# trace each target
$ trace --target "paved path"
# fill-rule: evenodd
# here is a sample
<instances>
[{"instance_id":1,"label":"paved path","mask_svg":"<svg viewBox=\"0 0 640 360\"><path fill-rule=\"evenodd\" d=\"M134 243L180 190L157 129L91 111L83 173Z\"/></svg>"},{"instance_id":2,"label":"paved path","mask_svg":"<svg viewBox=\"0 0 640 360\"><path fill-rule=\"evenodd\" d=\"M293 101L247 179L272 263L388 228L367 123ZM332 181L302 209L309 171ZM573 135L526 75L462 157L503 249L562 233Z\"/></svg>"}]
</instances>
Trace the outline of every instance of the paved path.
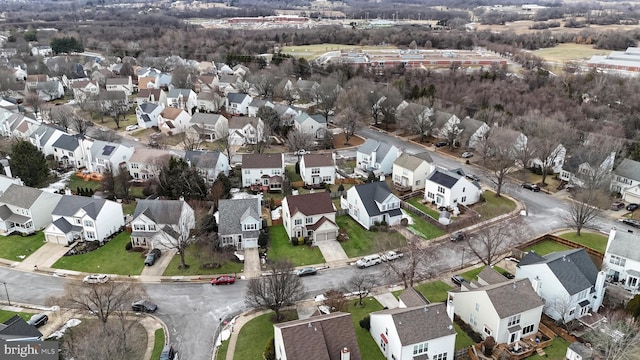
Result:
<instances>
[{"instance_id":1,"label":"paved path","mask_svg":"<svg viewBox=\"0 0 640 360\"><path fill-rule=\"evenodd\" d=\"M384 307L388 309L394 309L399 307L399 302L396 298L391 292L386 292L388 293L379 294L374 296L375 299Z\"/></svg>"},{"instance_id":2,"label":"paved path","mask_svg":"<svg viewBox=\"0 0 640 360\"><path fill-rule=\"evenodd\" d=\"M262 271L261 270L261 266L258 248L250 248L248 249L244 249L244 276L249 279L253 278L257 278L261 276Z\"/></svg>"},{"instance_id":3,"label":"paved path","mask_svg":"<svg viewBox=\"0 0 640 360\"><path fill-rule=\"evenodd\" d=\"M60 258L70 250L70 248L56 243L46 242L45 244L17 265L16 268L23 270L34 270L36 266L49 268Z\"/></svg>"}]
</instances>

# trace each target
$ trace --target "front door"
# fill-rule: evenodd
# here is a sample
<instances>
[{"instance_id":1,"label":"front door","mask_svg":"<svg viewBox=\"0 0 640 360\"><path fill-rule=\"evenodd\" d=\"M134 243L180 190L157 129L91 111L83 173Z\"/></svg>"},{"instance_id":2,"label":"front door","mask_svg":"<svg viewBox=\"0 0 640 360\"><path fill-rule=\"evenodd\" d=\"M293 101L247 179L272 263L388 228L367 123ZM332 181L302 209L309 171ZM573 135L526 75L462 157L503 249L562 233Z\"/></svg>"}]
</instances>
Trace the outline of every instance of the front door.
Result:
<instances>
[{"instance_id":1,"label":"front door","mask_svg":"<svg viewBox=\"0 0 640 360\"><path fill-rule=\"evenodd\" d=\"M511 333L510 335L510 339L509 343L512 343L518 340L519 340L519 332L514 332L516 333Z\"/></svg>"}]
</instances>

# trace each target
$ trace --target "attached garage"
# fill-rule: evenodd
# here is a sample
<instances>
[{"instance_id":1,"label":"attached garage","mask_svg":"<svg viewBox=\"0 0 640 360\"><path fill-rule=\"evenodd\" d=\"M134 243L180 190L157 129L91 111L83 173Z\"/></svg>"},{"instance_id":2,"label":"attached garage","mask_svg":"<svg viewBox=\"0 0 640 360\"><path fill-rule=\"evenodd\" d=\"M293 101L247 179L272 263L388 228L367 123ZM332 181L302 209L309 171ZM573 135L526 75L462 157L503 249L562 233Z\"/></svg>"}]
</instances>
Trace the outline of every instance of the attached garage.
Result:
<instances>
[{"instance_id":1,"label":"attached garage","mask_svg":"<svg viewBox=\"0 0 640 360\"><path fill-rule=\"evenodd\" d=\"M314 242L325 241L329 241L336 240L338 232L338 227L335 222L331 220L326 217L321 217L323 218L311 227L307 228L313 230Z\"/></svg>"},{"instance_id":2,"label":"attached garage","mask_svg":"<svg viewBox=\"0 0 640 360\"><path fill-rule=\"evenodd\" d=\"M46 234L45 237L46 241L48 242L55 243L63 245L68 245L68 242L65 236L63 235L50 234Z\"/></svg>"},{"instance_id":3,"label":"attached garage","mask_svg":"<svg viewBox=\"0 0 640 360\"><path fill-rule=\"evenodd\" d=\"M628 203L640 203L640 194L637 194L629 191L625 191L623 195L623 200Z\"/></svg>"}]
</instances>

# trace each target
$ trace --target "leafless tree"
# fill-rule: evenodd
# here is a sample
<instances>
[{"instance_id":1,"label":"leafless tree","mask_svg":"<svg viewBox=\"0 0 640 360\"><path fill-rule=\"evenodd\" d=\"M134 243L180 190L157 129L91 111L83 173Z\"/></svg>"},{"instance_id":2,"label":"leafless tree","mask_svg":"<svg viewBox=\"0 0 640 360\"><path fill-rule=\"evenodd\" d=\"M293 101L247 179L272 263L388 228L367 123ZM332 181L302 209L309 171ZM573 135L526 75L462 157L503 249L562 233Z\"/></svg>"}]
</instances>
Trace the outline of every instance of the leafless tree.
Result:
<instances>
[{"instance_id":1,"label":"leafless tree","mask_svg":"<svg viewBox=\"0 0 640 360\"><path fill-rule=\"evenodd\" d=\"M123 98L123 92L117 91L106 91L103 99L102 100L102 113L111 116L117 127L119 130L120 126L121 120L123 120L125 115L130 108L129 101L125 93Z\"/></svg>"},{"instance_id":2,"label":"leafless tree","mask_svg":"<svg viewBox=\"0 0 640 360\"><path fill-rule=\"evenodd\" d=\"M433 110L427 106L415 103L411 103L402 110L399 116L400 123L402 124L403 128L415 134L420 135L420 142L424 141L430 134L434 125L433 114L434 116Z\"/></svg>"},{"instance_id":3,"label":"leafless tree","mask_svg":"<svg viewBox=\"0 0 640 360\"><path fill-rule=\"evenodd\" d=\"M572 201L570 201L567 215L565 217L565 221L569 227L575 229L578 236L580 236L582 229L590 224L602 211L600 207L607 203L608 198L604 193L599 191L596 189L576 188Z\"/></svg>"},{"instance_id":4,"label":"leafless tree","mask_svg":"<svg viewBox=\"0 0 640 360\"><path fill-rule=\"evenodd\" d=\"M474 233L468 241L469 248L476 257L486 265L492 265L496 263L500 254L504 253L511 244L511 239L524 235L520 233L524 225L520 219L515 220L500 222L494 225L481 227L478 231Z\"/></svg>"},{"instance_id":5,"label":"leafless tree","mask_svg":"<svg viewBox=\"0 0 640 360\"><path fill-rule=\"evenodd\" d=\"M518 146L516 143L518 138L518 133L510 130L498 127L493 127L480 141L477 147L478 152L481 154L483 162L488 172L489 178L495 186L496 196L501 196L502 188L506 180L509 173L514 170L515 162Z\"/></svg>"},{"instance_id":6,"label":"leafless tree","mask_svg":"<svg viewBox=\"0 0 640 360\"><path fill-rule=\"evenodd\" d=\"M388 270L400 278L403 283L404 288L413 287L416 280L425 275L429 272L428 266L430 262L434 260L433 252L424 246L418 240L408 240L407 245L400 249L403 255L403 258L392 261L386 261L384 263Z\"/></svg>"},{"instance_id":7,"label":"leafless tree","mask_svg":"<svg viewBox=\"0 0 640 360\"><path fill-rule=\"evenodd\" d=\"M232 157L235 153L233 145L230 138L230 132L228 127L221 131L220 137L216 141L216 145L222 153L223 152L227 156L229 165L231 165Z\"/></svg>"},{"instance_id":8,"label":"leafless tree","mask_svg":"<svg viewBox=\"0 0 640 360\"><path fill-rule=\"evenodd\" d=\"M453 150L458 142L458 138L460 134L464 131L459 127L460 120L456 117L449 120L443 125L439 131L440 135L446 139L448 143L449 148L453 151Z\"/></svg>"},{"instance_id":9,"label":"leafless tree","mask_svg":"<svg viewBox=\"0 0 640 360\"><path fill-rule=\"evenodd\" d=\"M86 120L81 117L77 116L73 116L75 117L72 117L70 127L75 130L78 134L86 134L88 129L92 126L93 126L93 122Z\"/></svg>"},{"instance_id":10,"label":"leafless tree","mask_svg":"<svg viewBox=\"0 0 640 360\"><path fill-rule=\"evenodd\" d=\"M355 275L354 275L349 279L345 285L346 288L358 296L358 303L361 307L363 304L362 299L366 297L373 288L377 285L377 281L376 277L372 274L366 274L360 273Z\"/></svg>"},{"instance_id":11,"label":"leafless tree","mask_svg":"<svg viewBox=\"0 0 640 360\"><path fill-rule=\"evenodd\" d=\"M192 67L180 65L173 70L172 75L171 82L174 87L180 89L192 89L197 75L197 70Z\"/></svg>"},{"instance_id":12,"label":"leafless tree","mask_svg":"<svg viewBox=\"0 0 640 360\"><path fill-rule=\"evenodd\" d=\"M261 106L257 111L256 116L261 119L262 119L266 126L265 131L268 129L271 133L277 133L281 126L281 120L276 110L268 106Z\"/></svg>"},{"instance_id":13,"label":"leafless tree","mask_svg":"<svg viewBox=\"0 0 640 360\"><path fill-rule=\"evenodd\" d=\"M191 235L192 228L190 228L190 224L195 221L194 215L190 214L176 214L176 217L181 216L181 217L177 219L177 223L172 225L167 225L160 231L160 235L162 238L162 242L166 247L177 251L180 256L180 269L186 269L190 266L186 263L185 252L186 248L188 247L196 241L196 237Z\"/></svg>"},{"instance_id":14,"label":"leafless tree","mask_svg":"<svg viewBox=\"0 0 640 360\"><path fill-rule=\"evenodd\" d=\"M249 76L248 81L253 84L254 89L258 92L258 94L264 98L269 98L273 97L275 90L279 80L279 77L270 70L261 70L254 75Z\"/></svg>"},{"instance_id":15,"label":"leafless tree","mask_svg":"<svg viewBox=\"0 0 640 360\"><path fill-rule=\"evenodd\" d=\"M115 194L116 182L116 176L109 165L107 163L107 165L102 173L101 186L102 184L102 190L108 193Z\"/></svg>"},{"instance_id":16,"label":"leafless tree","mask_svg":"<svg viewBox=\"0 0 640 360\"><path fill-rule=\"evenodd\" d=\"M14 77L12 73L8 71L0 71L0 95L3 95L8 93L14 83L16 82Z\"/></svg>"},{"instance_id":17,"label":"leafless tree","mask_svg":"<svg viewBox=\"0 0 640 360\"><path fill-rule=\"evenodd\" d=\"M51 109L50 116L51 122L63 128L64 128L65 133L71 125L73 120L75 116L73 109L66 105L61 106L56 106Z\"/></svg>"},{"instance_id":18,"label":"leafless tree","mask_svg":"<svg viewBox=\"0 0 640 360\"><path fill-rule=\"evenodd\" d=\"M544 309L546 313L555 313L559 317L559 321L564 325L567 326L570 321L567 321L570 310L575 306L571 298L567 295L562 296L560 295L549 300L545 302Z\"/></svg>"},{"instance_id":19,"label":"leafless tree","mask_svg":"<svg viewBox=\"0 0 640 360\"><path fill-rule=\"evenodd\" d=\"M270 146L271 145L272 133L270 128L269 127L265 127L262 135L253 146L253 149L254 153L260 154L265 152Z\"/></svg>"},{"instance_id":20,"label":"leafless tree","mask_svg":"<svg viewBox=\"0 0 640 360\"><path fill-rule=\"evenodd\" d=\"M268 265L268 269L269 275L254 279L250 279L244 301L249 305L261 309L269 309L275 312L276 321L281 320L281 310L285 307L293 304L302 299L305 294L305 288L300 278L293 273L293 265L287 261L276 261Z\"/></svg>"},{"instance_id":21,"label":"leafless tree","mask_svg":"<svg viewBox=\"0 0 640 360\"><path fill-rule=\"evenodd\" d=\"M321 114L325 117L327 124L329 121L329 117L333 112L339 96L342 90L336 78L330 77L321 79L320 86L312 90L317 109L319 109Z\"/></svg>"},{"instance_id":22,"label":"leafless tree","mask_svg":"<svg viewBox=\"0 0 640 360\"><path fill-rule=\"evenodd\" d=\"M197 132L187 131L186 131L181 142L182 148L186 151L190 151L197 150L203 142L200 136Z\"/></svg>"},{"instance_id":23,"label":"leafless tree","mask_svg":"<svg viewBox=\"0 0 640 360\"><path fill-rule=\"evenodd\" d=\"M274 97L279 98L286 102L290 107L294 103L299 99L299 95L297 90L293 84L291 80L283 80L275 86L274 91Z\"/></svg>"},{"instance_id":24,"label":"leafless tree","mask_svg":"<svg viewBox=\"0 0 640 360\"><path fill-rule=\"evenodd\" d=\"M221 93L217 88L212 89L207 87L206 89L202 89L198 95L199 103L205 101L209 103L208 105L201 104L200 109L204 111L210 111L215 112L219 111L221 107L223 107L225 102L224 97Z\"/></svg>"},{"instance_id":25,"label":"leafless tree","mask_svg":"<svg viewBox=\"0 0 640 360\"><path fill-rule=\"evenodd\" d=\"M374 106L379 107L380 114L382 117L382 121L384 125L387 131L390 125L396 123L396 110L399 104L403 101L401 93L394 87L386 87L382 92L382 96L378 102Z\"/></svg>"},{"instance_id":26,"label":"leafless tree","mask_svg":"<svg viewBox=\"0 0 640 360\"><path fill-rule=\"evenodd\" d=\"M344 311L342 312L348 311L348 301L344 295L341 291L335 289L331 289L324 293L325 299L322 303L329 308L331 312L340 311Z\"/></svg>"},{"instance_id":27,"label":"leafless tree","mask_svg":"<svg viewBox=\"0 0 640 360\"><path fill-rule=\"evenodd\" d=\"M546 178L549 171L557 160L567 151L563 149L562 143L568 138L569 130L557 120L554 118L544 118L536 116L536 120L530 123L535 125L532 134L533 138L530 140L535 151L535 155L541 161L542 180L541 178L542 185L546 185Z\"/></svg>"},{"instance_id":28,"label":"leafless tree","mask_svg":"<svg viewBox=\"0 0 640 360\"><path fill-rule=\"evenodd\" d=\"M24 101L26 105L31 107L35 116L39 116L38 115L42 109L44 102L37 93L33 92L31 92L24 96Z\"/></svg>"},{"instance_id":29,"label":"leafless tree","mask_svg":"<svg viewBox=\"0 0 640 360\"><path fill-rule=\"evenodd\" d=\"M335 120L337 126L343 129L345 136L345 141L347 145L350 139L354 136L355 132L364 125L370 105L369 104L366 95L362 90L361 86L362 86L361 82L351 82L346 85L346 90L341 93L336 103L337 113Z\"/></svg>"},{"instance_id":30,"label":"leafless tree","mask_svg":"<svg viewBox=\"0 0 640 360\"><path fill-rule=\"evenodd\" d=\"M314 137L312 134L300 131L294 128L289 131L285 142L290 151L296 152L300 150L307 150L313 148L314 144Z\"/></svg>"},{"instance_id":31,"label":"leafless tree","mask_svg":"<svg viewBox=\"0 0 640 360\"><path fill-rule=\"evenodd\" d=\"M607 318L607 322L602 325L598 328L591 330L583 336L592 346L594 350L598 352L599 358L606 360L633 360L638 359L638 354L640 351L640 325L638 321L621 310L610 310L603 313Z\"/></svg>"}]
</instances>

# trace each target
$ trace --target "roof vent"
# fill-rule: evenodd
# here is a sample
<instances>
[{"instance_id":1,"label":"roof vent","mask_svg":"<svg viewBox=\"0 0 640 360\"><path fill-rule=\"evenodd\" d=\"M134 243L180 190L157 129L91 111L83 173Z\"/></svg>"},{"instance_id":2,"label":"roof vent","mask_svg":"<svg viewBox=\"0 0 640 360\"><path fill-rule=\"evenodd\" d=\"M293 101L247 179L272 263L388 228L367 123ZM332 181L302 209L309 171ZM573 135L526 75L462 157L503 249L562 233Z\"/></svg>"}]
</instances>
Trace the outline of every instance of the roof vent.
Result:
<instances>
[{"instance_id":1,"label":"roof vent","mask_svg":"<svg viewBox=\"0 0 640 360\"><path fill-rule=\"evenodd\" d=\"M311 328L312 326L311 322L308 323L308 328Z\"/></svg>"}]
</instances>

